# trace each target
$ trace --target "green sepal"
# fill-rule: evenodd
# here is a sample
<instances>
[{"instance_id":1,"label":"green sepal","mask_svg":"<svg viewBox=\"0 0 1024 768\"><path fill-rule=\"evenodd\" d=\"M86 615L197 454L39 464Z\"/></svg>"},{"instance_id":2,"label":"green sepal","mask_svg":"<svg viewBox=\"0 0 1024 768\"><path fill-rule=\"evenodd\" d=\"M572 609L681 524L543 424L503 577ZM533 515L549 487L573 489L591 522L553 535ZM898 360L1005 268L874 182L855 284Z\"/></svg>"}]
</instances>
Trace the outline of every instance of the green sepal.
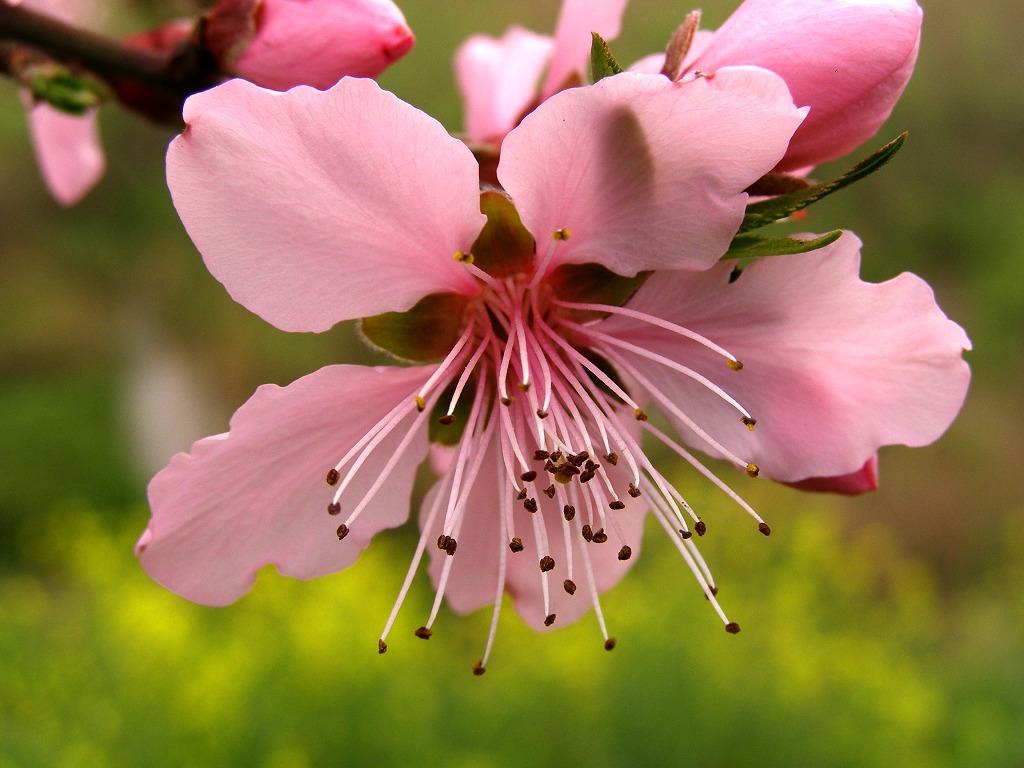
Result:
<instances>
[{"instance_id":1,"label":"green sepal","mask_svg":"<svg viewBox=\"0 0 1024 768\"><path fill-rule=\"evenodd\" d=\"M27 73L26 81L34 99L38 102L45 102L56 109L75 116L84 115L88 110L96 108L103 102L107 95L106 91L100 84L58 68L47 66Z\"/></svg>"},{"instance_id":2,"label":"green sepal","mask_svg":"<svg viewBox=\"0 0 1024 768\"><path fill-rule=\"evenodd\" d=\"M506 195L496 191L488 191L481 194L480 203L481 212L487 216L487 221L471 248L473 263L488 274L499 279L526 272L533 264L535 249L535 239L523 225L516 209Z\"/></svg>"},{"instance_id":3,"label":"green sepal","mask_svg":"<svg viewBox=\"0 0 1024 768\"><path fill-rule=\"evenodd\" d=\"M622 306L640 287L651 273L642 272L632 278L619 275L596 263L586 264L563 264L554 270L545 282L561 300L579 303L603 304L613 306ZM580 320L598 316L594 313L582 313Z\"/></svg>"},{"instance_id":4,"label":"green sepal","mask_svg":"<svg viewBox=\"0 0 1024 768\"><path fill-rule=\"evenodd\" d=\"M372 344L404 360L422 362L441 359L450 352L460 337L465 326L467 305L471 299L456 293L441 293L427 295L406 312L390 312L361 319L360 329L364 337Z\"/></svg>"},{"instance_id":5,"label":"green sepal","mask_svg":"<svg viewBox=\"0 0 1024 768\"><path fill-rule=\"evenodd\" d=\"M814 239L798 239L790 237L771 237L752 235L737 235L733 240L727 252L723 258L754 258L770 256L806 253L826 246L836 241L842 234L842 230L835 230Z\"/></svg>"},{"instance_id":6,"label":"green sepal","mask_svg":"<svg viewBox=\"0 0 1024 768\"><path fill-rule=\"evenodd\" d=\"M739 233L750 231L782 219L843 188L872 174L892 159L906 141L907 133L903 133L895 139L839 177L804 189L748 205Z\"/></svg>"},{"instance_id":7,"label":"green sepal","mask_svg":"<svg viewBox=\"0 0 1024 768\"><path fill-rule=\"evenodd\" d=\"M591 64L592 72L592 82L596 83L605 77L621 73L623 70L612 54L606 41L597 32L592 32Z\"/></svg>"}]
</instances>

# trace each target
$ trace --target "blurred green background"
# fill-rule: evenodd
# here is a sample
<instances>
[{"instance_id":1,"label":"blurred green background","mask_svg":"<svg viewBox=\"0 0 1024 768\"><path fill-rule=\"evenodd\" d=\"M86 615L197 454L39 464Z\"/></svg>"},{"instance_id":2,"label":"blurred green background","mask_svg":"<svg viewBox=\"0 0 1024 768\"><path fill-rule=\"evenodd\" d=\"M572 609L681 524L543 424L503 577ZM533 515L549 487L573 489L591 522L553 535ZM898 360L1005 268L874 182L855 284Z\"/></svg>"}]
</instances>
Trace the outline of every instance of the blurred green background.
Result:
<instances>
[{"instance_id":1,"label":"blurred green background","mask_svg":"<svg viewBox=\"0 0 1024 768\"><path fill-rule=\"evenodd\" d=\"M149 126L111 106L101 115L110 168L97 190L75 209L63 210L50 201L36 173L15 88L0 83L0 683L0 766L391 766L648 765L1023 766L1024 754L1024 513L1022 420L1024 225L1024 90L1018 50L1024 12L1017 0L995 0L966 8L954 0L926 0L924 41L915 78L875 147L907 128L911 139L892 167L812 209L807 229L849 227L866 240L864 273L876 281L910 269L932 282L942 307L973 336L973 387L960 419L939 443L921 450L883 450L881 491L853 499L803 495L763 482L736 485L773 525L770 540L753 534L743 514L691 473L678 469L679 486L714 524L701 545L742 634L727 636L672 548L652 526L642 559L602 604L619 647L606 654L593 616L553 633L533 634L507 609L486 676L473 678L469 664L482 653L490 614L443 615L429 644L413 639L433 596L422 573L382 656L375 642L405 573L415 532L383 534L349 572L305 584L266 574L248 597L225 609L194 607L148 580L131 553L146 522L145 487L148 477L194 438L224 429L230 414L261 382L286 383L324 364L361 355L350 327L306 337L278 332L233 303L205 270L174 214L163 180L163 152L173 132ZM416 49L381 81L455 130L461 120L449 64L455 45L473 31L500 34L510 22L551 31L558 4L532 1L514 13L477 1L404 0L403 9L419 38ZM624 62L661 47L688 7L662 0L634 0L615 50ZM109 27L121 32L150 25L166 3L111 13ZM734 4L713 0L703 3L705 27L720 25Z\"/></svg>"}]
</instances>

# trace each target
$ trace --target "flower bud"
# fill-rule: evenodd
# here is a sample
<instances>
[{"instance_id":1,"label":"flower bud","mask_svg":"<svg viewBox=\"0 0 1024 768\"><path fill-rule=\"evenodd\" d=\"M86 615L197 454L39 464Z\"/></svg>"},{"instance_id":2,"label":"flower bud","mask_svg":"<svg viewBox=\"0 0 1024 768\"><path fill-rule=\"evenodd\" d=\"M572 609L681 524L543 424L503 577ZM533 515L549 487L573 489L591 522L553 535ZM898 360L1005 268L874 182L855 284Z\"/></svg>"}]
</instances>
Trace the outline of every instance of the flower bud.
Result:
<instances>
[{"instance_id":1,"label":"flower bud","mask_svg":"<svg viewBox=\"0 0 1024 768\"><path fill-rule=\"evenodd\" d=\"M207 44L224 68L260 86L283 91L301 83L325 90L345 76L374 77L411 49L414 38L400 10L389 0L222 0L208 17Z\"/></svg>"}]
</instances>

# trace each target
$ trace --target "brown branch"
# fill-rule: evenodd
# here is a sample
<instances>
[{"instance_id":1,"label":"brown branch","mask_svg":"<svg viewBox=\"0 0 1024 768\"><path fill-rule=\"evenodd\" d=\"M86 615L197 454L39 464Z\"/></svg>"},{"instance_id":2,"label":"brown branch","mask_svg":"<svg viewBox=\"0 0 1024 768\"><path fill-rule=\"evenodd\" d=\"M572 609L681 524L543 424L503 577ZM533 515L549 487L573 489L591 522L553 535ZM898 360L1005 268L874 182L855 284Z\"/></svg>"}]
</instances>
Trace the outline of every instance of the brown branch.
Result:
<instances>
[{"instance_id":1,"label":"brown branch","mask_svg":"<svg viewBox=\"0 0 1024 768\"><path fill-rule=\"evenodd\" d=\"M77 27L20 6L10 6L0 0L0 47L7 48L10 42L34 49L57 61L82 68L108 81L120 97L122 89L131 91L137 103L139 93L148 92L166 105L174 102L179 116L181 103L191 94L209 88L225 77L211 55L200 43L201 36L198 32L173 50L166 52L141 47ZM144 106L127 99L121 99L140 111L149 112Z\"/></svg>"}]
</instances>

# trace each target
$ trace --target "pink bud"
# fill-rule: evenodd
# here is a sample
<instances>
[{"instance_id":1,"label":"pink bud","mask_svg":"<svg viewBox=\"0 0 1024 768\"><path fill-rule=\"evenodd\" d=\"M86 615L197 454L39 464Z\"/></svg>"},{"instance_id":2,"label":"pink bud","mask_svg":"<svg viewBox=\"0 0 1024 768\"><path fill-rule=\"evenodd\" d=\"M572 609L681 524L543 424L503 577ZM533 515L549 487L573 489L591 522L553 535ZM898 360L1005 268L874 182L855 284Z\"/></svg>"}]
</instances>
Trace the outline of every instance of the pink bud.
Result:
<instances>
[{"instance_id":1,"label":"pink bud","mask_svg":"<svg viewBox=\"0 0 1024 768\"><path fill-rule=\"evenodd\" d=\"M229 51L241 48L241 52L229 65L241 76L260 86L282 91L302 83L326 90L344 76L374 77L412 48L414 38L400 10L391 0L263 0L254 6L250 39L244 47L233 44L224 47ZM221 6L238 7L236 0L222 0Z\"/></svg>"},{"instance_id":2,"label":"pink bud","mask_svg":"<svg viewBox=\"0 0 1024 768\"><path fill-rule=\"evenodd\" d=\"M777 170L792 171L814 166L843 155L873 136L891 112L911 75L919 48L922 11L916 0L746 0L710 39L704 50L688 67L711 73L724 66L753 65L772 70L786 81L797 106L810 106L810 112L793 139Z\"/></svg>"}]
</instances>

